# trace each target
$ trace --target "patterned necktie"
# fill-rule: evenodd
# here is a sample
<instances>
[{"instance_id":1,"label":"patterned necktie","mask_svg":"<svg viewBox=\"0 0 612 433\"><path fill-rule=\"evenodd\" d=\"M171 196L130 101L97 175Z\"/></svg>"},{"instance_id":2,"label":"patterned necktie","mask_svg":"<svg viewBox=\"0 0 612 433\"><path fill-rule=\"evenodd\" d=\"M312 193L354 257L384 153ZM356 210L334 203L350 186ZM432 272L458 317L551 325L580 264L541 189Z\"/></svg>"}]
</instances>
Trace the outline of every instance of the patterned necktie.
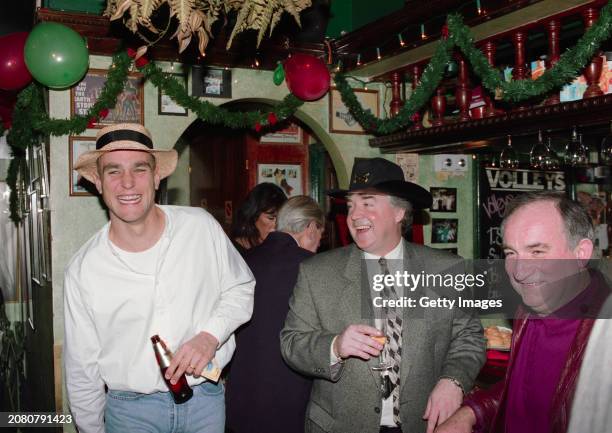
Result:
<instances>
[{"instance_id":1,"label":"patterned necktie","mask_svg":"<svg viewBox=\"0 0 612 433\"><path fill-rule=\"evenodd\" d=\"M395 307L385 307L386 319L386 329L387 343L384 348L387 359L392 361L393 367L388 373L390 382L391 394L393 398L393 411L394 421L399 427L400 423L399 401L400 381L401 350L402 332L402 318ZM394 286L384 286L383 293L386 299L398 299L397 293ZM378 261L382 271L385 275L390 273L387 264L387 260L382 256Z\"/></svg>"}]
</instances>

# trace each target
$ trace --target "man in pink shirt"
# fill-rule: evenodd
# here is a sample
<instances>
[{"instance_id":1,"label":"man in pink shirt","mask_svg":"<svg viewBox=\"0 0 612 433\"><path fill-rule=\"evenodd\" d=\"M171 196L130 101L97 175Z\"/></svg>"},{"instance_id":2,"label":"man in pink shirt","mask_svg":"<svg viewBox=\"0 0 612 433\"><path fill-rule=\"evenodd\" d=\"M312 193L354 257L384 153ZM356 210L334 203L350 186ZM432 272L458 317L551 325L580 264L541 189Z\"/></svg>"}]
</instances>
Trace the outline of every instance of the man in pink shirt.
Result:
<instances>
[{"instance_id":1,"label":"man in pink shirt","mask_svg":"<svg viewBox=\"0 0 612 433\"><path fill-rule=\"evenodd\" d=\"M593 253L593 226L585 209L560 193L539 192L520 195L508 206L502 228L506 271L513 287L520 295L523 303L515 317L511 355L505 379L488 389L474 391L465 398L463 406L450 418L436 429L436 433L503 432L508 433L565 433L567 429L573 394L585 347L597 313L610 290L599 273L587 269L586 265Z\"/></svg>"}]
</instances>

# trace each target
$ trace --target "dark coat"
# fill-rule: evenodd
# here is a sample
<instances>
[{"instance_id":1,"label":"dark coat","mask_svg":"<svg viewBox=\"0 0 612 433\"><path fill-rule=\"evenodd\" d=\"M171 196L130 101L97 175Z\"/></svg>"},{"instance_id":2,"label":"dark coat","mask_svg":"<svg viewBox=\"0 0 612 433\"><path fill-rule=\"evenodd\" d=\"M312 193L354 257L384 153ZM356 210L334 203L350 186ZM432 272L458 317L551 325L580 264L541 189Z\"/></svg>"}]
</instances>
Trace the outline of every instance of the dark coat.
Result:
<instances>
[{"instance_id":1,"label":"dark coat","mask_svg":"<svg viewBox=\"0 0 612 433\"><path fill-rule=\"evenodd\" d=\"M303 433L306 407L310 395L311 381L288 367L281 357L279 336L289 309L289 300L296 282L300 263L314 254L300 247L290 235L280 232L271 232L263 243L248 252L245 259L256 279L253 316L236 334L236 350L227 382L226 403L227 425L229 432L238 433Z\"/></svg>"}]
</instances>

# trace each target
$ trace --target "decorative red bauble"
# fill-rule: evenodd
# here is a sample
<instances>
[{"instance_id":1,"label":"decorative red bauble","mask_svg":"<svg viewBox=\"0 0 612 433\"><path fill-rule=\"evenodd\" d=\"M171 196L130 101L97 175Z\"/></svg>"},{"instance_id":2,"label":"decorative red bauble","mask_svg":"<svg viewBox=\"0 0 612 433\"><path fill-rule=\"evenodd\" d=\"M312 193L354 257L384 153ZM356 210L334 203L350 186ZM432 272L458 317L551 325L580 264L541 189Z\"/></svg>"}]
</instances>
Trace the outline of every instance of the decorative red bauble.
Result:
<instances>
[{"instance_id":1,"label":"decorative red bauble","mask_svg":"<svg viewBox=\"0 0 612 433\"><path fill-rule=\"evenodd\" d=\"M445 23L443 27L442 28L441 33L441 37L444 39L448 39L449 35L449 31L448 24Z\"/></svg>"},{"instance_id":2,"label":"decorative red bauble","mask_svg":"<svg viewBox=\"0 0 612 433\"><path fill-rule=\"evenodd\" d=\"M276 113L270 112L268 115L268 124L272 126L274 126L277 122L278 120L275 114Z\"/></svg>"},{"instance_id":3,"label":"decorative red bauble","mask_svg":"<svg viewBox=\"0 0 612 433\"><path fill-rule=\"evenodd\" d=\"M299 53L294 54L284 62L285 77L289 90L298 98L305 101L313 101L319 99L327 93L330 85L330 74L324 62L320 59L310 55Z\"/></svg>"},{"instance_id":4,"label":"decorative red bauble","mask_svg":"<svg viewBox=\"0 0 612 433\"><path fill-rule=\"evenodd\" d=\"M0 37L0 89L7 90L16 90L22 88L31 82L32 77L25 63L24 52L25 43L28 37L28 32L17 32Z\"/></svg>"},{"instance_id":5,"label":"decorative red bauble","mask_svg":"<svg viewBox=\"0 0 612 433\"><path fill-rule=\"evenodd\" d=\"M135 60L135 64L137 68L142 68L148 64L149 62L149 60L144 56L142 56Z\"/></svg>"}]
</instances>

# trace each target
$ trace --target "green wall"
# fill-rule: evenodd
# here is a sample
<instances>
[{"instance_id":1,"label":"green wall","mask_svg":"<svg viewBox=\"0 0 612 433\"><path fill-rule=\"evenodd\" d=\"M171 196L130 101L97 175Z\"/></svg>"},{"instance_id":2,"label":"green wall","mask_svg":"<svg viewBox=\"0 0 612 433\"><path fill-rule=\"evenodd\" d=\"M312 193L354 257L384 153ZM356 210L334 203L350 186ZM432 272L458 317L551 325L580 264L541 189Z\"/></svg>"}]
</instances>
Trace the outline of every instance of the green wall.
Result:
<instances>
[{"instance_id":1,"label":"green wall","mask_svg":"<svg viewBox=\"0 0 612 433\"><path fill-rule=\"evenodd\" d=\"M465 258L473 258L474 250L474 219L473 210L476 199L474 196L472 174L475 165L472 159L469 155L465 158L468 163L468 171L458 174L450 175L446 173L438 172L434 172L434 156L430 155L422 155L419 159L419 184L427 189L431 187L448 187L457 189L457 213L439 212L429 212L430 218L456 218L459 220L458 225L458 242L454 244L431 244L431 223L424 227L424 231L425 243L435 248L458 248L458 254Z\"/></svg>"},{"instance_id":2,"label":"green wall","mask_svg":"<svg viewBox=\"0 0 612 433\"><path fill-rule=\"evenodd\" d=\"M336 38L342 35L342 32L351 32L365 25L400 9L404 8L404 0L384 0L376 2L369 0L331 0L330 17L326 33L327 37Z\"/></svg>"}]
</instances>

